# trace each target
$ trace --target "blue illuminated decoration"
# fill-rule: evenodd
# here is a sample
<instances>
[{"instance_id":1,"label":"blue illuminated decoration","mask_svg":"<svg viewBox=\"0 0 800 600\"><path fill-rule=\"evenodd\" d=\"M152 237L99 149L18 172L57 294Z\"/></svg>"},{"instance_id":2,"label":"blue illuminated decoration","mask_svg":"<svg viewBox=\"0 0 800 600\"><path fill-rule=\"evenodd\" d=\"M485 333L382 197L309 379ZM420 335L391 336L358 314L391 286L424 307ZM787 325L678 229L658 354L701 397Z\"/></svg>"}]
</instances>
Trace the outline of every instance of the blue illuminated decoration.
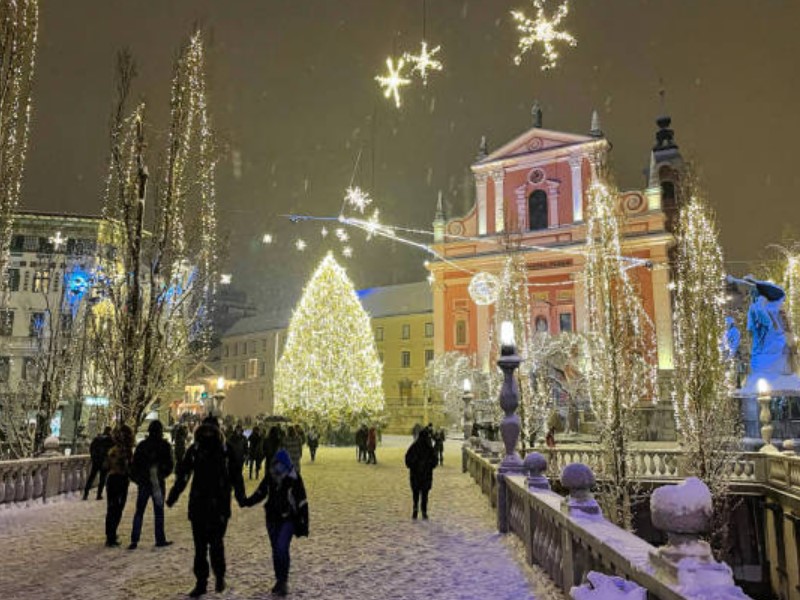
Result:
<instances>
[{"instance_id":1,"label":"blue illuminated decoration","mask_svg":"<svg viewBox=\"0 0 800 600\"><path fill-rule=\"evenodd\" d=\"M376 288L368 288L360 290L356 292L359 299L362 299L370 295L375 292Z\"/></svg>"}]
</instances>

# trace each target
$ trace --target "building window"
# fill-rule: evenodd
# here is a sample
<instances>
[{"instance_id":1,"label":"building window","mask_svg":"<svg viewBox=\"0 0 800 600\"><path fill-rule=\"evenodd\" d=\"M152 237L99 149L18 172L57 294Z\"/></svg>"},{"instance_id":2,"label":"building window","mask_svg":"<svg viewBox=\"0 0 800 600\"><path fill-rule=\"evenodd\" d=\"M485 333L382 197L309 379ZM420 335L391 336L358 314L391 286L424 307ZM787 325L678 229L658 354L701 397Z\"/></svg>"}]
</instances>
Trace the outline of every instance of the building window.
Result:
<instances>
[{"instance_id":1,"label":"building window","mask_svg":"<svg viewBox=\"0 0 800 600\"><path fill-rule=\"evenodd\" d=\"M35 357L24 357L23 362L22 379L26 381L32 381L36 380L37 376L37 370L36 361Z\"/></svg>"},{"instance_id":2,"label":"building window","mask_svg":"<svg viewBox=\"0 0 800 600\"><path fill-rule=\"evenodd\" d=\"M529 231L536 231L548 228L548 200L546 192L542 190L536 190L529 196L528 205Z\"/></svg>"},{"instance_id":3,"label":"building window","mask_svg":"<svg viewBox=\"0 0 800 600\"><path fill-rule=\"evenodd\" d=\"M434 337L434 324L431 322L426 322L424 328L425 337L430 338Z\"/></svg>"},{"instance_id":4,"label":"building window","mask_svg":"<svg viewBox=\"0 0 800 600\"><path fill-rule=\"evenodd\" d=\"M10 247L11 252L15 252L20 253L24 250L24 236L20 235L13 235Z\"/></svg>"},{"instance_id":5,"label":"building window","mask_svg":"<svg viewBox=\"0 0 800 600\"><path fill-rule=\"evenodd\" d=\"M10 310L0 311L0 336L13 336L14 312Z\"/></svg>"},{"instance_id":6,"label":"building window","mask_svg":"<svg viewBox=\"0 0 800 600\"><path fill-rule=\"evenodd\" d=\"M426 349L425 352L425 362L426 366L430 364L434 359L434 350L432 349Z\"/></svg>"},{"instance_id":7,"label":"building window","mask_svg":"<svg viewBox=\"0 0 800 600\"><path fill-rule=\"evenodd\" d=\"M410 324L403 324L402 327L402 338L403 340L407 340L411 338L411 328Z\"/></svg>"},{"instance_id":8,"label":"building window","mask_svg":"<svg viewBox=\"0 0 800 600\"><path fill-rule=\"evenodd\" d=\"M23 282L22 291L28 291L30 286L30 270L26 269L24 272L23 277Z\"/></svg>"},{"instance_id":9,"label":"building window","mask_svg":"<svg viewBox=\"0 0 800 600\"><path fill-rule=\"evenodd\" d=\"M382 327L377 327L375 330L375 340L379 342L383 341L384 339L384 328Z\"/></svg>"},{"instance_id":10,"label":"building window","mask_svg":"<svg viewBox=\"0 0 800 600\"><path fill-rule=\"evenodd\" d=\"M223 353L225 358L229 357L230 350L228 344L225 344L223 348Z\"/></svg>"},{"instance_id":11,"label":"building window","mask_svg":"<svg viewBox=\"0 0 800 600\"><path fill-rule=\"evenodd\" d=\"M262 339L262 351L265 352L266 352L268 347L268 343L267 338L263 338L265 339Z\"/></svg>"},{"instance_id":12,"label":"building window","mask_svg":"<svg viewBox=\"0 0 800 600\"><path fill-rule=\"evenodd\" d=\"M50 273L50 269L40 269L35 272L33 282L33 292L49 292Z\"/></svg>"},{"instance_id":13,"label":"building window","mask_svg":"<svg viewBox=\"0 0 800 600\"><path fill-rule=\"evenodd\" d=\"M455 328L455 346L467 346L467 321L464 319L460 319L456 321Z\"/></svg>"},{"instance_id":14,"label":"building window","mask_svg":"<svg viewBox=\"0 0 800 600\"><path fill-rule=\"evenodd\" d=\"M32 236L24 236L23 243L23 250L27 252L39 252L40 246L40 238Z\"/></svg>"},{"instance_id":15,"label":"building window","mask_svg":"<svg viewBox=\"0 0 800 600\"><path fill-rule=\"evenodd\" d=\"M548 319L544 316L540 315L535 318L535 331L538 333L545 333L549 331Z\"/></svg>"},{"instance_id":16,"label":"building window","mask_svg":"<svg viewBox=\"0 0 800 600\"><path fill-rule=\"evenodd\" d=\"M251 354L255 354L256 352L256 341L254 340L250 342L250 352Z\"/></svg>"},{"instance_id":17,"label":"building window","mask_svg":"<svg viewBox=\"0 0 800 600\"><path fill-rule=\"evenodd\" d=\"M573 332L573 316L571 312L569 313L560 313L559 318L559 328L561 332Z\"/></svg>"},{"instance_id":18,"label":"building window","mask_svg":"<svg viewBox=\"0 0 800 600\"><path fill-rule=\"evenodd\" d=\"M20 269L13 268L8 270L8 278L7 282L8 290L14 292L19 290L20 284Z\"/></svg>"},{"instance_id":19,"label":"building window","mask_svg":"<svg viewBox=\"0 0 800 600\"><path fill-rule=\"evenodd\" d=\"M233 345L233 356L238 356L238 342L234 342Z\"/></svg>"},{"instance_id":20,"label":"building window","mask_svg":"<svg viewBox=\"0 0 800 600\"><path fill-rule=\"evenodd\" d=\"M30 314L29 325L29 337L38 337L42 333L44 326L45 314L42 312L34 312Z\"/></svg>"},{"instance_id":21,"label":"building window","mask_svg":"<svg viewBox=\"0 0 800 600\"><path fill-rule=\"evenodd\" d=\"M9 356L2 356L0 359L0 383L8 383L10 376L10 367L11 361Z\"/></svg>"},{"instance_id":22,"label":"building window","mask_svg":"<svg viewBox=\"0 0 800 600\"><path fill-rule=\"evenodd\" d=\"M404 368L410 368L411 366L411 355L410 351L402 351L401 356L401 366Z\"/></svg>"},{"instance_id":23,"label":"building window","mask_svg":"<svg viewBox=\"0 0 800 600\"><path fill-rule=\"evenodd\" d=\"M266 376L266 360L260 360L259 363L259 376L263 377Z\"/></svg>"},{"instance_id":24,"label":"building window","mask_svg":"<svg viewBox=\"0 0 800 600\"><path fill-rule=\"evenodd\" d=\"M226 379L228 379L228 368L229 367L225 366L223 368L223 377Z\"/></svg>"},{"instance_id":25,"label":"building window","mask_svg":"<svg viewBox=\"0 0 800 600\"><path fill-rule=\"evenodd\" d=\"M248 371L247 374L247 379L255 379L258 375L258 362L259 362L257 358L253 358L248 360L247 367Z\"/></svg>"}]
</instances>

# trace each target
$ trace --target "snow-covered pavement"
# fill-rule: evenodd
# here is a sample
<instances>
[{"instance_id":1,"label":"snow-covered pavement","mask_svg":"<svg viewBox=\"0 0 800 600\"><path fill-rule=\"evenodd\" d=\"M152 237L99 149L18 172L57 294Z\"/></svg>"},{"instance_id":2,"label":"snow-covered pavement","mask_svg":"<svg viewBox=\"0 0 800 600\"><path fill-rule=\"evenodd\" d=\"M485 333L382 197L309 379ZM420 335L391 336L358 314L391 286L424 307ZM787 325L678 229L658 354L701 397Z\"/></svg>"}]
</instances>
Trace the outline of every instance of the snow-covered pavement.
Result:
<instances>
[{"instance_id":1,"label":"snow-covered pavement","mask_svg":"<svg viewBox=\"0 0 800 600\"><path fill-rule=\"evenodd\" d=\"M523 548L513 537L496 534L494 513L471 479L460 471L460 444L448 443L444 467L435 470L429 521L411 521L411 502L403 456L410 438L386 438L377 453L378 465L357 464L353 448L320 448L315 465L309 463L306 448L302 471L308 491L311 515L311 537L293 541L289 597L332 600L377 599L438 599L547 600L564 598L542 573L525 565ZM12 600L63 598L87 600L183 598L193 585L191 533L186 516L186 492L176 507L167 510L167 536L176 543L162 550L152 547L152 513L149 508L139 550L105 549L103 531L105 502L72 499L45 506L0 510L0 598ZM249 599L268 598L274 579L262 508L234 509L226 540L229 589L221 595L210 593L209 598ZM124 543L129 535L134 499L131 494L119 532ZM248 480L249 492L257 484Z\"/></svg>"}]
</instances>

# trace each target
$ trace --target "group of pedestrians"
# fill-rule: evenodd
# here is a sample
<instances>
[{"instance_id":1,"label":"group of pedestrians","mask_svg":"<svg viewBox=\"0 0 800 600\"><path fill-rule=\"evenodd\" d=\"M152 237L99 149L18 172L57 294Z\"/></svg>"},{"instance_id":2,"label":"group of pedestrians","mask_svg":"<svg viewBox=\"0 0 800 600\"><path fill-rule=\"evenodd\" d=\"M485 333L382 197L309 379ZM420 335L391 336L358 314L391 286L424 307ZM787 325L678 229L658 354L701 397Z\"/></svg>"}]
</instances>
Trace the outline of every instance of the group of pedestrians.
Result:
<instances>
[{"instance_id":1,"label":"group of pedestrians","mask_svg":"<svg viewBox=\"0 0 800 600\"><path fill-rule=\"evenodd\" d=\"M377 428L374 426L368 427L363 423L355 433L355 440L357 452L357 461L367 464L377 464L376 453L378 438Z\"/></svg>"}]
</instances>

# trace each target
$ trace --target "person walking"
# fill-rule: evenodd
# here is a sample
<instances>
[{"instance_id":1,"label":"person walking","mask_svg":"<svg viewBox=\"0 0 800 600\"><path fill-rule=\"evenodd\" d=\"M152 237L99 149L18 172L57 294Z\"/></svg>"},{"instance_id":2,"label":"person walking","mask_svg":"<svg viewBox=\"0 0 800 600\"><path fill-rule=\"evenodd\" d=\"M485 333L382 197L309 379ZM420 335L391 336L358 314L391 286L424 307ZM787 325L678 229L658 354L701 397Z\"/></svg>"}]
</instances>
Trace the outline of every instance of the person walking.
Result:
<instances>
[{"instance_id":1,"label":"person walking","mask_svg":"<svg viewBox=\"0 0 800 600\"><path fill-rule=\"evenodd\" d=\"M182 423L179 423L174 426L172 433L174 446L174 455L176 464L180 463L183 459L186 449L186 444L190 433L186 425Z\"/></svg>"},{"instance_id":2,"label":"person walking","mask_svg":"<svg viewBox=\"0 0 800 600\"><path fill-rule=\"evenodd\" d=\"M148 428L148 437L138 445L134 453L132 470L133 478L138 487L136 507L131 534L130 550L136 549L140 538L144 515L148 501L152 498L155 524L155 547L163 547L171 545L172 541L167 541L164 532L164 512L165 480L172 472L174 465L170 443L163 439L163 424L157 420L151 422Z\"/></svg>"},{"instance_id":3,"label":"person walking","mask_svg":"<svg viewBox=\"0 0 800 600\"><path fill-rule=\"evenodd\" d=\"M290 568L290 546L293 536L304 537L309 536L309 511L305 487L302 478L293 465L288 452L284 449L280 449L273 459L261 483L253 495L246 499L242 506L253 506L266 499L265 507L268 536L271 544L276 582L271 592L277 596L286 596L288 592L288 579Z\"/></svg>"},{"instance_id":4,"label":"person walking","mask_svg":"<svg viewBox=\"0 0 800 600\"><path fill-rule=\"evenodd\" d=\"M368 430L366 425L362 425L355 434L355 438L357 449L357 456L358 462L367 462L367 446Z\"/></svg>"},{"instance_id":5,"label":"person walking","mask_svg":"<svg viewBox=\"0 0 800 600\"><path fill-rule=\"evenodd\" d=\"M234 428L231 436L226 440L229 446L236 455L236 459L242 469L247 452L248 441L244 434L241 424L237 424Z\"/></svg>"},{"instance_id":6,"label":"person walking","mask_svg":"<svg viewBox=\"0 0 800 600\"><path fill-rule=\"evenodd\" d=\"M309 431L307 437L307 442L309 449L311 459L311 463L315 461L315 457L319 444L319 436L315 428L313 426Z\"/></svg>"},{"instance_id":7,"label":"person walking","mask_svg":"<svg viewBox=\"0 0 800 600\"><path fill-rule=\"evenodd\" d=\"M252 431L248 441L248 455L249 479L253 480L253 467L255 466L256 479L258 479L260 473L261 465L264 455L264 440L259 426L255 426Z\"/></svg>"},{"instance_id":8,"label":"person walking","mask_svg":"<svg viewBox=\"0 0 800 600\"><path fill-rule=\"evenodd\" d=\"M263 449L263 456L265 463L265 469L268 469L272 462L272 460L277 452L283 446L283 433L278 425L274 425L269 430L264 440Z\"/></svg>"},{"instance_id":9,"label":"person walking","mask_svg":"<svg viewBox=\"0 0 800 600\"><path fill-rule=\"evenodd\" d=\"M366 448L368 453L367 464L376 464L376 453L375 455L377 444L377 431L374 425L368 429Z\"/></svg>"},{"instance_id":10,"label":"person walking","mask_svg":"<svg viewBox=\"0 0 800 600\"><path fill-rule=\"evenodd\" d=\"M412 519L417 519L421 500L422 519L428 519L428 502L429 492L432 487L433 469L437 466L438 460L431 444L429 431L425 428L420 431L418 438L410 446L405 456L405 462L410 474L410 483L412 491L413 506Z\"/></svg>"},{"instance_id":11,"label":"person walking","mask_svg":"<svg viewBox=\"0 0 800 600\"><path fill-rule=\"evenodd\" d=\"M111 427L106 426L102 433L97 435L90 444L91 470L84 489L83 500L88 500L88 495L96 477L99 472L99 479L96 499L101 501L106 483L108 471L106 467L106 461L108 453L113 446L114 442L111 435L112 431Z\"/></svg>"},{"instance_id":12,"label":"person walking","mask_svg":"<svg viewBox=\"0 0 800 600\"><path fill-rule=\"evenodd\" d=\"M188 517L191 524L195 551L193 567L196 583L189 596L196 599L207 592L209 573L209 556L215 579L215 591L219 593L225 590L226 561L225 557L224 538L231 513L231 491L235 494L237 502L242 505L246 498L243 477L243 464L236 449L230 442L226 443L215 417L207 417L195 432L194 442L188 449L184 458L176 467L176 480L169 493L166 503L171 508L183 492L190 478L192 479L188 507Z\"/></svg>"},{"instance_id":13,"label":"person walking","mask_svg":"<svg viewBox=\"0 0 800 600\"><path fill-rule=\"evenodd\" d=\"M127 499L134 445L134 435L132 429L124 424L116 428L112 436L113 444L106 457L105 468L108 473L106 494L107 508L105 521L106 547L115 547L120 545L117 534L118 528Z\"/></svg>"},{"instance_id":14,"label":"person walking","mask_svg":"<svg viewBox=\"0 0 800 600\"><path fill-rule=\"evenodd\" d=\"M287 451L294 467L299 474L301 471L301 463L303 444L302 436L298 425L290 425L288 429L287 435L283 442L283 446Z\"/></svg>"},{"instance_id":15,"label":"person walking","mask_svg":"<svg viewBox=\"0 0 800 600\"><path fill-rule=\"evenodd\" d=\"M434 436L434 451L435 451L439 466L443 466L443 462L444 444L446 438L446 434L445 429L441 428L437 430Z\"/></svg>"}]
</instances>

